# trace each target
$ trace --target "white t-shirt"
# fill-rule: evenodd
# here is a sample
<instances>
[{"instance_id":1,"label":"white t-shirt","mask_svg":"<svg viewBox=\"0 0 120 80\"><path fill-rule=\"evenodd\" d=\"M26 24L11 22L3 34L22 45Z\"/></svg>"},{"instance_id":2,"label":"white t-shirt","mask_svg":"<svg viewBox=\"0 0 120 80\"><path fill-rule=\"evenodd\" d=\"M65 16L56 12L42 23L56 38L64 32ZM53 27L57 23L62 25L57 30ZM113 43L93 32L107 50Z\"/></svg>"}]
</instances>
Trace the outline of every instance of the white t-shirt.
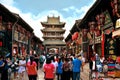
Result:
<instances>
[{"instance_id":1,"label":"white t-shirt","mask_svg":"<svg viewBox=\"0 0 120 80\"><path fill-rule=\"evenodd\" d=\"M92 71L93 70L95 70L95 61L93 61Z\"/></svg>"},{"instance_id":2,"label":"white t-shirt","mask_svg":"<svg viewBox=\"0 0 120 80\"><path fill-rule=\"evenodd\" d=\"M55 66L55 72L58 66L58 62L56 61L51 63Z\"/></svg>"},{"instance_id":3,"label":"white t-shirt","mask_svg":"<svg viewBox=\"0 0 120 80\"><path fill-rule=\"evenodd\" d=\"M81 60L83 61L81 62L85 62L85 58L83 56Z\"/></svg>"},{"instance_id":4,"label":"white t-shirt","mask_svg":"<svg viewBox=\"0 0 120 80\"><path fill-rule=\"evenodd\" d=\"M18 73L21 73L27 69L24 68L26 67L21 65L26 64L26 60L21 60L20 59L19 64L21 64L19 67Z\"/></svg>"}]
</instances>

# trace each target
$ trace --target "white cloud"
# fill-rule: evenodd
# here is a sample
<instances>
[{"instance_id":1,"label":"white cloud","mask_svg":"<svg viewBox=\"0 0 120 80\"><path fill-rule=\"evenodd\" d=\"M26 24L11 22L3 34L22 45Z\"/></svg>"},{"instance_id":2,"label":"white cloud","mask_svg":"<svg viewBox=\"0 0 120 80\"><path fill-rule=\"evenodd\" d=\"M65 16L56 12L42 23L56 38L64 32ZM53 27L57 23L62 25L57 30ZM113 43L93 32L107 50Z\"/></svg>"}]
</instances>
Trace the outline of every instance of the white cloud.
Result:
<instances>
[{"instance_id":1,"label":"white cloud","mask_svg":"<svg viewBox=\"0 0 120 80\"><path fill-rule=\"evenodd\" d=\"M64 8L63 11L69 12L69 11L77 9L73 6L69 6L71 7Z\"/></svg>"},{"instance_id":2,"label":"white cloud","mask_svg":"<svg viewBox=\"0 0 120 80\"><path fill-rule=\"evenodd\" d=\"M64 18L62 14L57 11L53 10L48 11L44 11L40 13L37 15L35 15L29 12L30 13L24 13L22 12L17 8L12 5L14 4L13 0L2 0L2 4L4 4L9 10L18 14L24 19L22 20L26 20L24 21L29 24L34 30L35 35L41 39L42 40L43 40L42 38L42 34L40 30L40 29L44 28L42 27L40 22L47 21L47 16L54 16L52 15L56 16L60 16L60 21L62 22L66 22L66 23L65 27L66 31L64 35L65 39L69 33L70 30L73 26L75 22L75 20L82 18L84 15L88 10L90 6L90 5L82 7L83 8L78 9L73 6L67 7L69 8L64 8L63 10L65 11L74 10L75 12L73 16L70 16L66 18ZM75 16L76 14L80 14L79 16ZM82 13L82 14L79 13L83 12Z\"/></svg>"},{"instance_id":3,"label":"white cloud","mask_svg":"<svg viewBox=\"0 0 120 80\"><path fill-rule=\"evenodd\" d=\"M89 9L91 5L92 4L88 4L90 5L84 6L79 9L73 6L68 7L63 9L62 10L66 12L71 12L72 9L73 12L71 13L77 14L81 14L79 15L84 14L89 10Z\"/></svg>"},{"instance_id":4,"label":"white cloud","mask_svg":"<svg viewBox=\"0 0 120 80\"><path fill-rule=\"evenodd\" d=\"M2 3L6 5L13 5L14 4L14 0L0 0L1 2Z\"/></svg>"}]
</instances>

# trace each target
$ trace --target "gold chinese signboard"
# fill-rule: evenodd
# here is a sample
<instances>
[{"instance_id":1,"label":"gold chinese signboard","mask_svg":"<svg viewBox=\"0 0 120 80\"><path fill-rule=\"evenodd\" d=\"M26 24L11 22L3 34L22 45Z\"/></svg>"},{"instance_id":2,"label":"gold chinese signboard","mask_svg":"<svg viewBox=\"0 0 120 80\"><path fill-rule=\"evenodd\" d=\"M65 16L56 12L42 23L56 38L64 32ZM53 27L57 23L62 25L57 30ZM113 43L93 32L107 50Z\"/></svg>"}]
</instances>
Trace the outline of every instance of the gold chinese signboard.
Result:
<instances>
[{"instance_id":1,"label":"gold chinese signboard","mask_svg":"<svg viewBox=\"0 0 120 80\"><path fill-rule=\"evenodd\" d=\"M116 48L116 40L112 39L107 39L107 46L106 44L107 55L111 55L114 61L116 58L115 54L116 55L115 51L116 53L115 49L116 50L115 46Z\"/></svg>"}]
</instances>

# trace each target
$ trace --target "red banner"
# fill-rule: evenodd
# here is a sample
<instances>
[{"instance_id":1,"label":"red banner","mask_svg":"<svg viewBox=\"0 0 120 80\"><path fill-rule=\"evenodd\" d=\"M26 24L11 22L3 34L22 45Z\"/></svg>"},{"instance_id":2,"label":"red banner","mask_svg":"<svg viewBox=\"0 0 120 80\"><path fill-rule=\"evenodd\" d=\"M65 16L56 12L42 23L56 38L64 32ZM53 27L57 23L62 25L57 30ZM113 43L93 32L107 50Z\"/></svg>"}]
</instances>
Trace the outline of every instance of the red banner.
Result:
<instances>
[{"instance_id":1,"label":"red banner","mask_svg":"<svg viewBox=\"0 0 120 80\"><path fill-rule=\"evenodd\" d=\"M104 43L105 39L104 41L105 37L105 36L102 32L101 43L101 45L102 55L104 58Z\"/></svg>"}]
</instances>

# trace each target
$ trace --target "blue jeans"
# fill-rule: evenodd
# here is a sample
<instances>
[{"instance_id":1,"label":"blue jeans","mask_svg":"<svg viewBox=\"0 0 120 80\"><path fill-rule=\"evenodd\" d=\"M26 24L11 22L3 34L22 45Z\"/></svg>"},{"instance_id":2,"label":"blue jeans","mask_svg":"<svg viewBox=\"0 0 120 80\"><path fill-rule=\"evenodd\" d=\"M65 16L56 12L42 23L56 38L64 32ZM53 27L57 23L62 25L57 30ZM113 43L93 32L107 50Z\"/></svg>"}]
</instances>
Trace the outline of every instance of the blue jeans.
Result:
<instances>
[{"instance_id":1,"label":"blue jeans","mask_svg":"<svg viewBox=\"0 0 120 80\"><path fill-rule=\"evenodd\" d=\"M73 72L73 80L80 80L80 72Z\"/></svg>"}]
</instances>

